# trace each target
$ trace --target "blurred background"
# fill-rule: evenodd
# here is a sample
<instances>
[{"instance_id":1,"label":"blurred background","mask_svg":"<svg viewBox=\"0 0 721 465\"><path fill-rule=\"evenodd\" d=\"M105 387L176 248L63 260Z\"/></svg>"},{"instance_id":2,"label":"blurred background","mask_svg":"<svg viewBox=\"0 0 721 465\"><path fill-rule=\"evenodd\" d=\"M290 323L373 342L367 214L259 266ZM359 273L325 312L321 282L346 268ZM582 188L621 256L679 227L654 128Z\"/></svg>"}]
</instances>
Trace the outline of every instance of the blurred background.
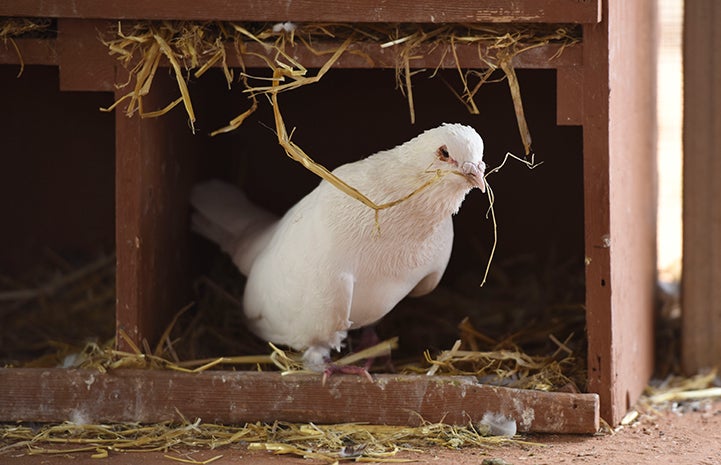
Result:
<instances>
[{"instance_id":1,"label":"blurred background","mask_svg":"<svg viewBox=\"0 0 721 465\"><path fill-rule=\"evenodd\" d=\"M670 283L679 281L681 273L682 239L682 174L683 170L682 153L683 82L682 47L683 0L659 0L658 105L658 167L659 171L658 214L658 264L661 281Z\"/></svg>"}]
</instances>

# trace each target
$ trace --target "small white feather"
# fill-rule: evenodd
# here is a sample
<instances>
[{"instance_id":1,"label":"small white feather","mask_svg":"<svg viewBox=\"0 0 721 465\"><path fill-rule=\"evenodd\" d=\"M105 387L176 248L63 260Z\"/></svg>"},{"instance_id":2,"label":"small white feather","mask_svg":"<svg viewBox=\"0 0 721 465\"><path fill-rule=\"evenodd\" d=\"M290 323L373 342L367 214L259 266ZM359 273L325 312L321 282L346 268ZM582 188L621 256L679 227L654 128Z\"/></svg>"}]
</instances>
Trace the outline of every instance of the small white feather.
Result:
<instances>
[{"instance_id":1,"label":"small white feather","mask_svg":"<svg viewBox=\"0 0 721 465\"><path fill-rule=\"evenodd\" d=\"M500 413L486 412L480 422L483 430L488 431L488 435L495 436L513 437L517 431L517 425L515 420Z\"/></svg>"},{"instance_id":2,"label":"small white feather","mask_svg":"<svg viewBox=\"0 0 721 465\"><path fill-rule=\"evenodd\" d=\"M294 23L290 22L280 22L273 25L272 29L274 33L283 32L291 32L295 31L297 27Z\"/></svg>"}]
</instances>

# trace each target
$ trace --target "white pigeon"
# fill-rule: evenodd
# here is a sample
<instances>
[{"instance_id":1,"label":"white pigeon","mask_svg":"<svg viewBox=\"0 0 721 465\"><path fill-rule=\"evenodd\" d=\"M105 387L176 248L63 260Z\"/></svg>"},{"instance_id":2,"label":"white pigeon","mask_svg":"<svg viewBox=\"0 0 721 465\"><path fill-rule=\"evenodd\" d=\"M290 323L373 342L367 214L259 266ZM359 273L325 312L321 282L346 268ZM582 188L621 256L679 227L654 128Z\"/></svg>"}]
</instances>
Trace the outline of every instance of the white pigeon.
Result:
<instances>
[{"instance_id":1,"label":"white pigeon","mask_svg":"<svg viewBox=\"0 0 721 465\"><path fill-rule=\"evenodd\" d=\"M456 213L468 192L476 186L485 192L483 152L483 140L473 128L458 124L444 124L428 131L399 146L339 167L332 172L379 205L402 198L441 173L440 179L402 203L379 212L380 231L376 225L374 210L323 181L280 218L251 203L240 190L229 184L214 180L195 186L191 195L191 203L196 210L193 219L193 229L221 246L247 278L243 301L245 317L249 328L262 339L303 351L304 366L314 372L328 369L331 349L340 350L349 330L372 324L382 318L404 297L426 295L437 286L449 261L453 239L452 215Z\"/></svg>"}]
</instances>

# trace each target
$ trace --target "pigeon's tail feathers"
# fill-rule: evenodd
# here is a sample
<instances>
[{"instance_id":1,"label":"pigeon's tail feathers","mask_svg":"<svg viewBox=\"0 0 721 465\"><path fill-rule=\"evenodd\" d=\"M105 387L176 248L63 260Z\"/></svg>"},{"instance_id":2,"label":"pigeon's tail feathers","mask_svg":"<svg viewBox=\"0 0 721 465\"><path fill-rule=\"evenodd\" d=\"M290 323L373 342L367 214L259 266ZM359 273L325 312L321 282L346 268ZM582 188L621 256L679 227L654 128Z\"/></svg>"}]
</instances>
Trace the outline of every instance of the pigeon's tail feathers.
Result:
<instances>
[{"instance_id":1,"label":"pigeon's tail feathers","mask_svg":"<svg viewBox=\"0 0 721 465\"><path fill-rule=\"evenodd\" d=\"M194 231L219 245L223 251L229 254L242 273L247 275L255 259L269 241L278 219L275 215L259 207L248 200L244 193L233 185L216 180L212 180L195 186L192 191L190 201L196 211L192 217L192 227Z\"/></svg>"}]
</instances>

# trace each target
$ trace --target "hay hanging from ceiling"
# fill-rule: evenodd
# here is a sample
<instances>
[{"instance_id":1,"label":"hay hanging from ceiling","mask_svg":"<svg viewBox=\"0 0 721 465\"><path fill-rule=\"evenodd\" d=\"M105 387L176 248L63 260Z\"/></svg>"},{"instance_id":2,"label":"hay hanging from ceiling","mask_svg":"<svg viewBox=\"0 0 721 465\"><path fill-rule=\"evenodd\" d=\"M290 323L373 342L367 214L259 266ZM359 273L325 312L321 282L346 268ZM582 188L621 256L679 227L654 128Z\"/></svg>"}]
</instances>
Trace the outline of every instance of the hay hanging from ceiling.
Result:
<instances>
[{"instance_id":1,"label":"hay hanging from ceiling","mask_svg":"<svg viewBox=\"0 0 721 465\"><path fill-rule=\"evenodd\" d=\"M524 115L519 84L512 64L514 57L531 49L554 43L560 45L558 53L579 41L578 31L572 27L529 25L469 25L365 24L239 24L227 22L155 22L145 21L127 25L119 24L114 38L103 41L129 71L129 79L118 88L130 87L129 91L105 111L109 111L127 100L125 112L128 116L139 113L141 117L159 117L182 102L194 132L195 113L186 82L191 74L197 79L213 66L221 67L229 87L233 84L234 74L228 63L229 50L233 51L241 69L239 78L251 103L249 107L226 125L211 134L216 135L234 130L257 109L259 95L268 95L273 105L278 141L290 157L352 197L362 202L377 212L401 203L436 182L443 173L438 173L407 196L394 202L379 205L314 161L299 147L291 141L283 121L278 102L278 94L320 81L342 56L349 54L361 55L372 64L372 58L363 51L362 45L395 51L396 84L407 97L411 122L415 120L412 85L414 62L431 52L441 50L441 57L432 75L442 67L447 56L453 56L453 66L457 69L463 88L455 93L472 114L480 113L475 98L480 87L489 80L494 71L500 69L509 83L520 134L526 155L532 154L532 139ZM165 62L169 64L177 82L180 96L163 108L150 110L143 107L143 97L149 94L158 67ZM314 76L294 55L299 46L318 56L329 56ZM460 46L476 46L480 71L462 69L457 53ZM272 79L248 75L244 60L250 57L260 59L272 73Z\"/></svg>"},{"instance_id":2,"label":"hay hanging from ceiling","mask_svg":"<svg viewBox=\"0 0 721 465\"><path fill-rule=\"evenodd\" d=\"M434 75L443 65L447 55L451 55L464 89L455 93L473 115L480 112L474 99L480 87L488 81L493 71L500 69L508 80L521 135L527 156L531 150L531 137L524 116L520 90L512 63L517 55L551 43L559 44L558 55L568 46L580 41L577 27L561 25L485 25L463 24L430 25L408 24L253 24L243 25L226 22L199 23L180 21L145 21L126 26L119 22L115 38L103 41L109 49L129 70L129 81L118 87L124 87L134 80L133 89L113 105L111 109L126 99L131 99L125 111L130 116L137 111L144 117L160 116L182 102L192 125L196 119L185 81L191 73L197 79L213 66L221 66L230 88L235 77L227 62L228 49L233 49L242 69L241 80L252 101L260 93L277 94L319 81L343 54L363 55L372 66L374 60L359 46L371 44L373 48L394 50L397 86L407 96L411 123L415 120L411 80L415 61L436 50L441 50L441 58L434 70ZM169 63L177 80L180 96L163 109L147 112L142 107L142 97L148 94L162 57ZM329 55L329 59L314 76L310 76L307 68L293 56L297 47L303 47L318 56ZM244 57L259 57L274 74L269 85L266 78L256 79L246 73ZM462 68L457 53L459 46L476 45L479 65L468 71ZM231 131L239 126L251 110L212 134ZM263 48L251 50L248 45L260 44ZM325 44L327 49L319 50L315 44Z\"/></svg>"},{"instance_id":3,"label":"hay hanging from ceiling","mask_svg":"<svg viewBox=\"0 0 721 465\"><path fill-rule=\"evenodd\" d=\"M374 210L376 231L380 233L379 212L398 205L427 189L451 172L438 170L425 173L425 179L409 193L389 202L379 204L314 160L299 146L291 140L293 131L287 131L280 108L279 94L318 82L344 55L353 54L360 55L373 64L372 58L360 46L395 50L396 84L407 97L411 121L415 120L412 86L413 62L432 52L440 50L440 58L433 75L442 67L447 56L451 55L464 89L454 92L472 114L480 113L475 98L479 89L498 68L502 71L509 85L520 134L526 156L531 156L530 168L534 168L531 135L525 119L519 84L513 66L513 58L529 50L553 43L559 46L555 58L567 47L580 41L577 28L553 25L491 25L345 24L303 24L281 23L274 25L256 24L244 25L228 22L156 22L144 21L125 27L119 22L115 38L104 41L108 48L129 70L129 80L118 88L132 86L131 90L104 111L111 111L124 101L128 101L125 112L129 117L138 112L142 118L161 116L182 102L194 133L195 114L186 81L191 72L196 79L213 66L221 66L229 88L233 82L234 74L228 63L228 49L232 47L241 69L239 78L251 103L249 107L223 127L210 134L215 135L236 130L258 107L258 96L267 95L272 105L278 142L288 156L330 184ZM178 85L180 96L161 109L148 110L143 107L143 97L149 94L154 77L164 57L169 64ZM463 70L457 53L460 46L475 46L480 68L487 71ZM295 56L300 47L317 56L330 56L313 76ZM273 74L271 78L253 76L247 72L244 59L252 57L261 60ZM491 216L494 222L494 251L496 243L492 188L486 181ZM490 257L481 286L485 283L491 261Z\"/></svg>"}]
</instances>

